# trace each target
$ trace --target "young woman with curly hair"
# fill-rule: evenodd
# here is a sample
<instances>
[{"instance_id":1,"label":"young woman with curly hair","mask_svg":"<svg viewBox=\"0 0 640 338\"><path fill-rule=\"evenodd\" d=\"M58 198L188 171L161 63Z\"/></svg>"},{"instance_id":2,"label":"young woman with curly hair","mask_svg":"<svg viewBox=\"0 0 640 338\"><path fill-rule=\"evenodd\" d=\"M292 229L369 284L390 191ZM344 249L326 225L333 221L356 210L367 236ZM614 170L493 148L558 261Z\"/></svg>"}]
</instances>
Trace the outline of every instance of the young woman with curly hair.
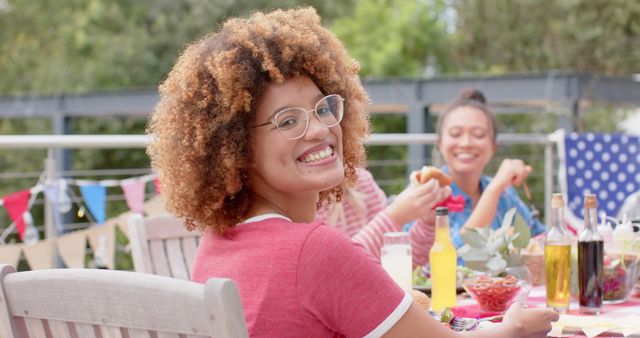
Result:
<instances>
[{"instance_id":1,"label":"young woman with curly hair","mask_svg":"<svg viewBox=\"0 0 640 338\"><path fill-rule=\"evenodd\" d=\"M353 63L335 36L321 26L319 17L312 8L252 14L248 19L229 19L218 32L187 46L160 89L161 98L147 130L155 137L149 151L170 211L186 220L187 226L202 229L203 233L193 268L192 280L202 282L211 277L225 277L235 280L239 288L249 332L252 337L419 337L455 337L454 333L435 321L392 281L382 269L378 260L339 231L314 221L317 204L340 199L344 187L355 182L355 168L364 164L363 141L368 131L367 98L359 82L351 75ZM543 309L529 310L515 307L507 313L505 324L493 329L471 333L476 337L536 337L549 330L553 313Z\"/></svg>"}]
</instances>

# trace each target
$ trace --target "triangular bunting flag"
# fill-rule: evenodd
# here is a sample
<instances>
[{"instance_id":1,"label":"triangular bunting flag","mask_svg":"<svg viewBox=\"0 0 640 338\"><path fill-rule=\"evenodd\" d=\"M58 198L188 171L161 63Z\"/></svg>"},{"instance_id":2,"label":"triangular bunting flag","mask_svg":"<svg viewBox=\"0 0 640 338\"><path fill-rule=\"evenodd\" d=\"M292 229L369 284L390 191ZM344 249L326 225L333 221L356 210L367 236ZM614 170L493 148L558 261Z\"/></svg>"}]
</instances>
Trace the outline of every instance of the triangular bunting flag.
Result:
<instances>
[{"instance_id":1,"label":"triangular bunting flag","mask_svg":"<svg viewBox=\"0 0 640 338\"><path fill-rule=\"evenodd\" d=\"M4 245L0 246L0 263L9 264L15 267L19 264L20 255L22 251L22 245L14 244Z\"/></svg>"},{"instance_id":2,"label":"triangular bunting flag","mask_svg":"<svg viewBox=\"0 0 640 338\"><path fill-rule=\"evenodd\" d=\"M144 209L145 186L145 182L140 179L128 179L121 181L121 186L125 196L126 202L130 210L137 213L143 213Z\"/></svg>"},{"instance_id":3,"label":"triangular bunting flag","mask_svg":"<svg viewBox=\"0 0 640 338\"><path fill-rule=\"evenodd\" d=\"M134 212L128 211L109 221L110 223L113 222L117 227L127 238L129 237L128 232L128 217L133 214L135 214Z\"/></svg>"},{"instance_id":4,"label":"triangular bunting flag","mask_svg":"<svg viewBox=\"0 0 640 338\"><path fill-rule=\"evenodd\" d=\"M147 216L153 216L157 215L168 214L168 212L165 207L165 198L161 195L157 195L148 200L144 204L144 211Z\"/></svg>"},{"instance_id":5,"label":"triangular bunting flag","mask_svg":"<svg viewBox=\"0 0 640 338\"><path fill-rule=\"evenodd\" d=\"M24 235L25 229L26 227L23 218L23 214L27 211L29 199L31 194L29 188L3 197L4 205L7 210L10 217L15 224L20 239L22 240Z\"/></svg>"},{"instance_id":6,"label":"triangular bunting flag","mask_svg":"<svg viewBox=\"0 0 640 338\"><path fill-rule=\"evenodd\" d=\"M94 252L94 257L99 259L110 269L115 269L114 261L115 247L115 221L110 220L109 223L99 227L92 227L86 230L90 245Z\"/></svg>"},{"instance_id":7,"label":"triangular bunting flag","mask_svg":"<svg viewBox=\"0 0 640 338\"><path fill-rule=\"evenodd\" d=\"M81 230L66 234L57 238L57 248L62 260L68 268L85 268L85 256L87 236L87 232L85 230Z\"/></svg>"},{"instance_id":8,"label":"triangular bunting flag","mask_svg":"<svg viewBox=\"0 0 640 338\"><path fill-rule=\"evenodd\" d=\"M32 270L46 269L50 269L54 267L54 258L53 254L54 248L54 242L50 240L42 240L33 245L23 245L22 248L26 259L29 265Z\"/></svg>"},{"instance_id":9,"label":"triangular bunting flag","mask_svg":"<svg viewBox=\"0 0 640 338\"><path fill-rule=\"evenodd\" d=\"M106 219L106 187L97 184L95 185L80 185L80 190L85 202L94 218L97 224L103 224Z\"/></svg>"}]
</instances>

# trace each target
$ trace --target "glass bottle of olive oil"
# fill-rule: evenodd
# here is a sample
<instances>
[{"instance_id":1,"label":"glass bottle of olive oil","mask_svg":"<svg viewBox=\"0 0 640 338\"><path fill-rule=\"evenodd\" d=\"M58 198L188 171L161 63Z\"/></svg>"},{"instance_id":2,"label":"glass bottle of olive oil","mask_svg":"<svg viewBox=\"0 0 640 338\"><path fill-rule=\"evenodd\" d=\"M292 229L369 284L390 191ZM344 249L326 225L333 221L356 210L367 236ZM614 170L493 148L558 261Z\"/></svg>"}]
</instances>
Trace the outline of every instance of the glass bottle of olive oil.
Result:
<instances>
[{"instance_id":1,"label":"glass bottle of olive oil","mask_svg":"<svg viewBox=\"0 0 640 338\"><path fill-rule=\"evenodd\" d=\"M558 193L553 195L552 200L552 225L546 235L545 248L546 287L547 299L547 306L555 309L561 312L565 312L569 307L570 297L571 255L571 236L564 224L564 218L563 214L565 205L563 195Z\"/></svg>"}]
</instances>

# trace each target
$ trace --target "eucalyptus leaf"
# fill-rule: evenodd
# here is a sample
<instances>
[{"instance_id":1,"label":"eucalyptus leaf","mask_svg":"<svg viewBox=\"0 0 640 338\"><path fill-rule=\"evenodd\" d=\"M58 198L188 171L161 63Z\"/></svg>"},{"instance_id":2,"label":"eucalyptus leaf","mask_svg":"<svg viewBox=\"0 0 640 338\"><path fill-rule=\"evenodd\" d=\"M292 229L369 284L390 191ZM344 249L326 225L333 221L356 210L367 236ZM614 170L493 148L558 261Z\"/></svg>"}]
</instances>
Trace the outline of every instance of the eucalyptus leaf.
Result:
<instances>
[{"instance_id":1,"label":"eucalyptus leaf","mask_svg":"<svg viewBox=\"0 0 640 338\"><path fill-rule=\"evenodd\" d=\"M503 218L503 220L500 229L506 229L510 227L513 223L513 220L516 213L516 208L512 208L506 212Z\"/></svg>"},{"instance_id":2,"label":"eucalyptus leaf","mask_svg":"<svg viewBox=\"0 0 640 338\"><path fill-rule=\"evenodd\" d=\"M459 256L465 255L471 248L471 246L467 244L465 244L456 250Z\"/></svg>"},{"instance_id":3,"label":"eucalyptus leaf","mask_svg":"<svg viewBox=\"0 0 640 338\"><path fill-rule=\"evenodd\" d=\"M481 271L489 271L495 276L502 274L507 266L521 266L523 263L520 257L519 248L524 243L528 244L530 237L530 232L528 226L524 223L525 228L512 226L514 219L518 224L522 221L518 217L516 209L512 208L504 215L502 224L496 231L489 226L478 229L467 229L461 236L465 244L458 250L458 254L465 260L465 265L470 268Z\"/></svg>"},{"instance_id":4,"label":"eucalyptus leaf","mask_svg":"<svg viewBox=\"0 0 640 338\"><path fill-rule=\"evenodd\" d=\"M481 227L483 228L479 229L480 234L485 238L490 238L493 231L490 226L485 226L487 227Z\"/></svg>"},{"instance_id":5,"label":"eucalyptus leaf","mask_svg":"<svg viewBox=\"0 0 640 338\"><path fill-rule=\"evenodd\" d=\"M494 236L503 236L508 235L508 230L509 232L510 227L504 228L501 227L494 232Z\"/></svg>"},{"instance_id":6,"label":"eucalyptus leaf","mask_svg":"<svg viewBox=\"0 0 640 338\"><path fill-rule=\"evenodd\" d=\"M501 255L494 255L486 264L486 266L493 275L497 275L503 271L504 271L507 266L507 262L505 261Z\"/></svg>"},{"instance_id":7,"label":"eucalyptus leaf","mask_svg":"<svg viewBox=\"0 0 640 338\"><path fill-rule=\"evenodd\" d=\"M468 249L464 250L465 252L461 254L458 250L459 255L466 261L485 261L489 259L490 255L485 250L468 246Z\"/></svg>"},{"instance_id":8,"label":"eucalyptus leaf","mask_svg":"<svg viewBox=\"0 0 640 338\"><path fill-rule=\"evenodd\" d=\"M464 242L469 245L476 248L483 248L485 247L487 243L487 239L480 233L475 229L466 229L464 233L461 234L461 237Z\"/></svg>"},{"instance_id":9,"label":"eucalyptus leaf","mask_svg":"<svg viewBox=\"0 0 640 338\"><path fill-rule=\"evenodd\" d=\"M506 245L507 241L506 241L504 236L500 236L489 243L486 248L486 251L491 253L494 252L498 251Z\"/></svg>"},{"instance_id":10,"label":"eucalyptus leaf","mask_svg":"<svg viewBox=\"0 0 640 338\"><path fill-rule=\"evenodd\" d=\"M515 232L519 236L512 241L513 246L519 248L523 249L527 247L530 241L531 237L531 232L529 227L523 217L519 213L515 217L514 226Z\"/></svg>"},{"instance_id":11,"label":"eucalyptus leaf","mask_svg":"<svg viewBox=\"0 0 640 338\"><path fill-rule=\"evenodd\" d=\"M508 242L512 243L513 241L519 237L520 237L520 233L514 233L513 235L509 236L508 241Z\"/></svg>"},{"instance_id":12,"label":"eucalyptus leaf","mask_svg":"<svg viewBox=\"0 0 640 338\"><path fill-rule=\"evenodd\" d=\"M465 266L469 268L470 269L482 272L484 272L488 270L486 266L486 261L466 261L465 259Z\"/></svg>"}]
</instances>

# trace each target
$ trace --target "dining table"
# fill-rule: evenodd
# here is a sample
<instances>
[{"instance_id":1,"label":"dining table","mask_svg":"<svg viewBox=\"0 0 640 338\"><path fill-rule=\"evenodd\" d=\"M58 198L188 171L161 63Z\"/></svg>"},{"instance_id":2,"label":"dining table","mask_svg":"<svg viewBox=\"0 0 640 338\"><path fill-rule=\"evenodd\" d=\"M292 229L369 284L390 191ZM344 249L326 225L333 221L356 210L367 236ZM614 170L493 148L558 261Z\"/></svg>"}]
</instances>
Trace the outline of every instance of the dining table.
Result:
<instances>
[{"instance_id":1,"label":"dining table","mask_svg":"<svg viewBox=\"0 0 640 338\"><path fill-rule=\"evenodd\" d=\"M572 297L569 309L566 313L561 314L560 319L557 323L553 323L553 328L547 337L627 337L640 338L640 294L632 293L625 301L615 304L604 304L601 313L597 315L590 315L580 314L577 298ZM484 312L477 303L467 293L461 293L457 299L457 305L452 310L456 316L478 318L495 314ZM546 294L545 285L532 287L524 305L530 308L546 306Z\"/></svg>"}]
</instances>

